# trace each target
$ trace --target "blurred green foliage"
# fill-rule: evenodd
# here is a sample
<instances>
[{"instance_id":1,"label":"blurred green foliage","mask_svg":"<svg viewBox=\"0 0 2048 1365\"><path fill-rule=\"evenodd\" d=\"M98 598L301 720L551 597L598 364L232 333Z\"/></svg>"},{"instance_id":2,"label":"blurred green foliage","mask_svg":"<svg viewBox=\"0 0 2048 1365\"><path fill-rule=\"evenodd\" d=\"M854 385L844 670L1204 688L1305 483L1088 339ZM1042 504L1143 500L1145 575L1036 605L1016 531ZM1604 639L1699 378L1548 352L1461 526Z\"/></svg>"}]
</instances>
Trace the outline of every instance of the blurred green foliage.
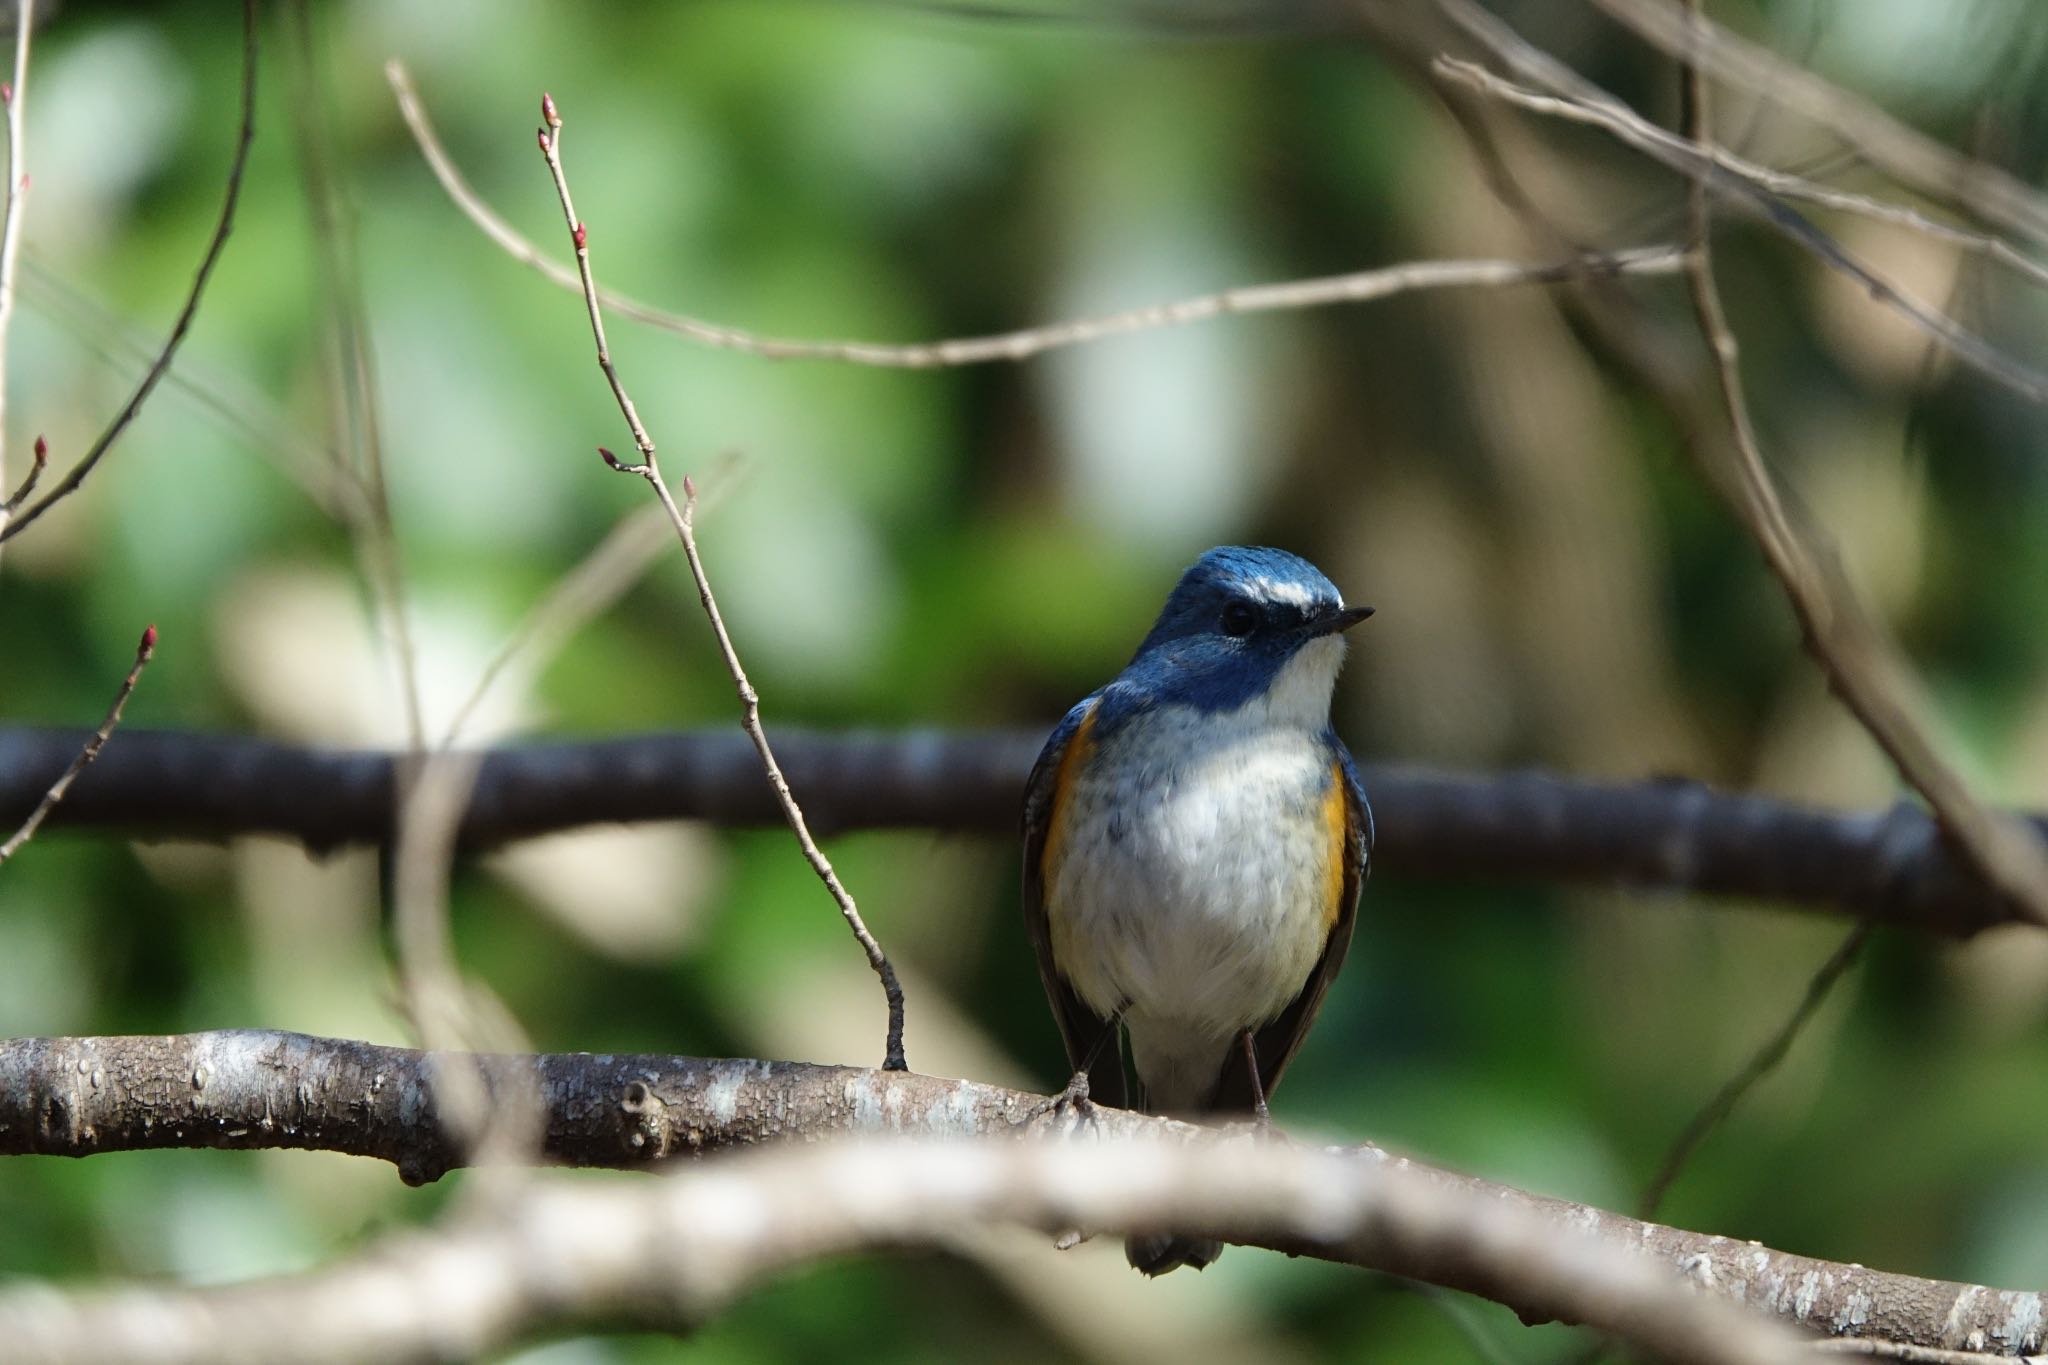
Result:
<instances>
[{"instance_id":1,"label":"blurred green foliage","mask_svg":"<svg viewBox=\"0 0 2048 1365\"><path fill-rule=\"evenodd\" d=\"M365 2L317 9L312 72L268 15L259 135L236 233L176 374L85 492L0 557L0 712L9 722L90 722L147 620L164 636L128 721L364 744L396 741L400 714L347 536L304 490L337 442L318 262L294 125L305 99L323 107L375 354L375 393L430 717L445 718L503 634L645 491L599 467L592 446L625 444L574 299L493 249L440 193L397 116L380 65L407 60L453 154L486 200L555 253L562 233L532 134L541 89L554 92L600 279L642 299L764 332L898 341L981 333L1228 286L1438 256L1529 254L1438 109L1368 51L1315 33L1156 36L1088 22L955 18L892 5L752 0L591 7ZM1891 775L1827 697L1756 557L1691 479L1658 412L1584 353L1544 297L1522 291L1444 295L1141 335L1013 366L912 373L750 359L615 321L614 351L673 469L734 467L701 525L709 566L772 723L841 726L1044 724L1121 665L1180 566L1222 540L1287 544L1379 610L1339 691L1338 723L1361 756L1483 768L1532 763L1616 778L1673 771L1848 806L1894 799ZM1691 1110L1770 1032L1845 925L1646 895L1424 885L1374 881L1349 966L1278 1105L1286 1124L1383 1141L1540 1189L1625 1208ZM1925 671L1939 732L1992 796L2048 806L2048 436L2037 412L1928 356L1920 339L1770 236L1728 224L1722 270L1773 459ZM1963 946L1885 934L1781 1069L1701 1151L1664 1210L1671 1221L1899 1270L2032 1287L2047 1279L2048 945L2017 930ZM882 1001L785 836L657 829L615 839L596 870L566 842L458 869L452 911L462 962L505 998L538 1048L877 1059ZM1338 1269L1237 1250L1207 1275L1144 1285L1099 1246L1061 1259L1021 1236L981 1255L826 1265L769 1289L683 1346L658 1336L559 1342L529 1357L560 1361L988 1358L1559 1359L1575 1341ZM28 95L32 211L7 410L11 470L40 431L63 463L90 442L179 300L215 212L234 123L235 7L69 3L40 32ZM285 1027L405 1042L379 935L375 870L362 855L316 863L277 845L140 846L47 835L0 875L0 1034ZM10 1163L0 1190L0 1274L232 1277L300 1267L445 1202L368 1163L296 1154L175 1153ZM1063 1068L1020 925L1009 844L869 834L830 850L908 979L913 1066L1049 1086ZM2048 142L2047 39L2025 3L1783 1L1715 8L1920 125L2040 183ZM678 555L669 557L489 722L496 732L590 733L728 724L734 708ZM1675 236L1683 195L1586 134L1533 128L1543 193L1568 219L1616 246ZM2041 353L2043 298L1919 238L1829 221L1871 263L2022 353ZM1515 17L1594 77L1668 118L1667 67L1589 16L1520 4ZM1835 149L1733 99L1723 123L1758 160L1809 166ZM1682 327L1675 284L1632 284Z\"/></svg>"}]
</instances>

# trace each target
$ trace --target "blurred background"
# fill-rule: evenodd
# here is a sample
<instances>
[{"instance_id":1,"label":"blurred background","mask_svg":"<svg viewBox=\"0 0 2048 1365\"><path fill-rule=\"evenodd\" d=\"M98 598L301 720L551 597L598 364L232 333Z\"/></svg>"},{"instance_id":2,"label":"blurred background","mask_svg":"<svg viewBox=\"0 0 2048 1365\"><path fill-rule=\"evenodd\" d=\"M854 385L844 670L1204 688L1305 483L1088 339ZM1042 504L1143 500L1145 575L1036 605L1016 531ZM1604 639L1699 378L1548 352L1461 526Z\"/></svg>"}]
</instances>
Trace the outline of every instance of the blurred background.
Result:
<instances>
[{"instance_id":1,"label":"blurred background","mask_svg":"<svg viewBox=\"0 0 2048 1365\"><path fill-rule=\"evenodd\" d=\"M600 280L648 302L771 334L895 341L989 332L1243 284L1439 257L1539 257L1436 104L1372 51L1278 6L1224 26L817 0L554 6L523 0L369 1L266 13L258 131L236 230L174 375L91 482L0 557L0 720L94 724L149 620L163 636L127 721L355 746L402 743L404 710L328 472L370 439L337 377L328 274L352 257L429 732L438 733L509 629L647 493L600 468L591 447L628 445L591 355L580 302L492 247L437 187L397 112L381 66L402 57L458 165L511 223L560 255L559 212L532 139L540 91L553 91ZM671 470L703 477L707 564L772 726L1045 726L1124 663L1181 567L1215 542L1268 542L1304 553L1379 615L1356 636L1336 722L1361 759L1627 779L1673 773L1828 805L1873 808L1899 795L1890 769L1828 694L1758 557L1697 484L1654 405L1590 354L1543 292L1426 293L1360 307L1209 322L977 369L906 372L748 358L614 319L614 353ZM1385 1143L1549 1193L1626 1209L1687 1117L1778 1023L1848 926L1771 907L1528 886L1444 886L1374 878L1348 966L1275 1108L1286 1126ZM2048 807L2048 433L2035 410L1929 353L1921 336L1761 228L1725 224L1720 267L1770 456L1920 668L1946 751L1997 801ZM1829 1258L2017 1288L2048 1282L2048 935L2008 929L1965 944L1882 933L1779 1069L1702 1148L1663 1209L1667 1220ZM883 1011L869 972L785 834L660 825L545 838L458 868L452 906L461 963L502 995L537 1048L877 1060ZM1209 1273L1143 1283L1110 1244L1055 1256L1037 1236L987 1234L955 1255L828 1264L759 1294L694 1338L572 1339L522 1353L527 1361L1200 1359L1563 1360L1576 1334L1343 1269L1237 1249ZM28 94L29 218L6 406L11 471L42 432L63 468L119 405L181 301L216 211L235 126L240 34L234 5L42 4ZM273 1027L407 1043L380 934L374 859L263 842L123 844L53 832L0 875L0 1036ZM174 1276L203 1283L303 1267L444 1203L369 1160L196 1152L12 1161L0 1175L0 1274ZM1014 840L889 834L836 838L829 850L906 979L913 1067L1048 1089L1066 1072L1018 915ZM2048 155L2048 30L2028 0L1781 0L1713 5L1716 16L2036 185ZM679 553L669 553L526 688L498 691L468 731L476 739L730 725L735 709ZM1684 192L1586 132L1509 121L1534 191L1579 233L1617 248L1678 239ZM2044 295L1920 235L1824 218L1862 260L2025 357L2042 353ZM1669 64L1577 5L1503 8L1535 39L1668 125L1676 102ZM1830 142L1730 93L1719 127L1750 158L1880 188ZM1681 285L1629 283L1682 332ZM340 238L310 205L332 192Z\"/></svg>"}]
</instances>

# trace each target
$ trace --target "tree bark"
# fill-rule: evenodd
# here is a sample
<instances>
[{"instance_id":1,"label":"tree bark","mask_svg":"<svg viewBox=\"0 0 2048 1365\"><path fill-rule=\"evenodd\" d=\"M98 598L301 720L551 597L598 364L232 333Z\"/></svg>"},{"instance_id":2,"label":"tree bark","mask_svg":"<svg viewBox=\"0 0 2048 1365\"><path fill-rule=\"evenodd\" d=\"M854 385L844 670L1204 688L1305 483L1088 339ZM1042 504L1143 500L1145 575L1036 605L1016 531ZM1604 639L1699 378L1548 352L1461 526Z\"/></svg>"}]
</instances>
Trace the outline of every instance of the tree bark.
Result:
<instances>
[{"instance_id":1,"label":"tree bark","mask_svg":"<svg viewBox=\"0 0 2048 1365\"><path fill-rule=\"evenodd\" d=\"M445 1099L451 1082L481 1073L499 1101L539 1105L538 1159L563 1165L638 1168L724 1149L857 1134L952 1138L1014 1134L1043 1104L1040 1096L966 1081L805 1063L644 1055L475 1056L443 1054L272 1031L223 1031L174 1036L24 1039L0 1042L0 1154L85 1155L146 1148L299 1148L344 1152L392 1161L409 1182L431 1181L466 1160ZM1654 1223L1436 1168L1364 1144L1332 1150L1353 1161L1417 1176L1453 1191L1506 1206L1563 1234L1588 1232L1649 1254L1701 1288L1824 1335L2004 1354L2035 1353L2045 1344L2042 1295L1887 1273ZM1420 1257L1400 1239L1362 1235L1334 1244L1314 1243L1244 1219L1214 1229L1232 1240L1348 1263L1492 1296L1534 1321L1555 1315L1557 1304L1460 1263ZM1215 1134L1166 1119L1098 1108L1094 1131L1104 1139L1213 1142Z\"/></svg>"}]
</instances>

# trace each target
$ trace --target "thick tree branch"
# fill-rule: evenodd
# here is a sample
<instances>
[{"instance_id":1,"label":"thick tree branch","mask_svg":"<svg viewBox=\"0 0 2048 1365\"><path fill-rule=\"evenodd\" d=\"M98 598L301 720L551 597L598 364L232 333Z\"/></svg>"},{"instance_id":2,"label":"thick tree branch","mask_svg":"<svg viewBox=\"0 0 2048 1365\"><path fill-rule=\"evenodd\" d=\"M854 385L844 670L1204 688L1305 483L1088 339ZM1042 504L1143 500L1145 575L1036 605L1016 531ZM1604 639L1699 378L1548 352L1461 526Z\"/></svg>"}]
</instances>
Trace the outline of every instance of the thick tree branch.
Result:
<instances>
[{"instance_id":1,"label":"thick tree branch","mask_svg":"<svg viewBox=\"0 0 2048 1365\"><path fill-rule=\"evenodd\" d=\"M800 1187L826 1227L857 1225L764 1266L769 1270L843 1246L930 1239L935 1225L896 1223L929 1208L935 1187L974 1193L947 1215L1124 1230L1163 1218L1245 1242L1408 1276L1496 1298L1534 1321L1563 1316L1624 1330L1625 1318L1570 1296L1609 1272L1583 1259L1584 1236L1642 1251L1703 1289L1828 1336L1870 1336L1916 1345L2023 1353L2042 1345L2042 1296L1891 1274L1650 1223L1416 1163L1369 1144L1312 1154L1123 1111L1102 1109L1088 1144L1001 1144L981 1174L918 1182L941 1159L927 1149L917 1162L850 1168ZM169 1037L28 1039L0 1042L0 1153L86 1154L142 1148L313 1148L395 1160L408 1180L433 1179L460 1157L438 1118L437 1070L481 1065L495 1087L530 1086L546 1110L544 1156L555 1162L629 1169L725 1148L857 1134L936 1138L1009 1135L1041 1105L1038 1095L923 1075L793 1063L652 1056L452 1057L278 1032L228 1031ZM144 1311L152 1300L116 1291L54 1307L47 1293L0 1295L0 1338L19 1343L28 1324L66 1321L89 1305L101 1322ZM252 1308L256 1288L180 1297L201 1314ZM1501 1210L1514 1248L1472 1236L1471 1209ZM621 1244L620 1260L663 1263L690 1250L678 1244L651 1258ZM626 1235L646 1213L596 1223ZM511 1256L531 1238L484 1238ZM1114 1175L1085 1163L1108 1148ZM1313 1170L1267 1157L1310 1158ZM1421 1234L1413 1219L1440 1220Z\"/></svg>"},{"instance_id":2,"label":"thick tree branch","mask_svg":"<svg viewBox=\"0 0 2048 1365\"><path fill-rule=\"evenodd\" d=\"M1604 784L1537 773L1478 776L1400 767L1368 767L1377 821L1376 861L1389 874L1415 878L1544 880L1642 887L1761 899L1959 936L2022 917L1953 855L1921 808L1901 803L1886 811L1840 812L1721 792L1687 780ZM241 737L127 729L52 813L50 827L213 839L255 834L287 836L318 852L391 838L398 756L384 752L320 750ZM781 819L750 741L736 733L704 732L530 744L487 751L459 836L475 849L582 825L690 818L737 826L769 826ZM1044 738L1039 730L829 735L790 730L772 732L789 781L804 791L810 824L821 833L878 828L1009 834L1016 828L1023 780ZM88 736L77 729L0 729L0 828L24 817Z\"/></svg>"}]
</instances>

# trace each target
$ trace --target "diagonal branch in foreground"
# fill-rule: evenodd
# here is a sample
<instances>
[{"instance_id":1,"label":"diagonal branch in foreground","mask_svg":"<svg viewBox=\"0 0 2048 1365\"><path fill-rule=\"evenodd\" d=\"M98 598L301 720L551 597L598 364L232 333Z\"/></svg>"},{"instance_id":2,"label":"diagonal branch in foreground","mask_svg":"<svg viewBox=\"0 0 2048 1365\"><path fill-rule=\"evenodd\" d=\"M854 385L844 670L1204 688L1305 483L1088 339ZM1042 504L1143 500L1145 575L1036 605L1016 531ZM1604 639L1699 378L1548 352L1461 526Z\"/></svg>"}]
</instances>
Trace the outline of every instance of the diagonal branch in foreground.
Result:
<instances>
[{"instance_id":1,"label":"diagonal branch in foreground","mask_svg":"<svg viewBox=\"0 0 2048 1365\"><path fill-rule=\"evenodd\" d=\"M580 287L601 369L634 440L639 462L625 465L602 446L598 452L613 470L643 476L665 511L682 545L699 598L741 706L741 726L753 746L781 813L809 866L828 892L878 978L884 992L888 1016L885 1038L884 1069L907 1070L904 1048L905 998L893 966L866 924L855 901L812 834L762 726L758 695L743 667L711 588L693 530L698 493L688 475L683 478L684 499L679 507L661 471L656 448L624 386L611 357L589 253L587 228L575 211L560 152L563 124L551 95L542 94L543 125L538 131L538 144L549 171L576 254Z\"/></svg>"},{"instance_id":2,"label":"diagonal branch in foreground","mask_svg":"<svg viewBox=\"0 0 2048 1365\"><path fill-rule=\"evenodd\" d=\"M1384 873L1418 879L1564 882L1743 897L1958 937L2025 918L1956 855L1925 810L1908 802L1871 812L1826 810L1674 780L1606 784L1536 771L1490 775L1371 764L1364 770L1376 803L1376 863ZM50 818L55 828L218 840L255 834L287 837L317 852L390 840L401 754L309 748L250 737L127 729ZM457 838L471 851L590 824L689 819L745 827L776 825L783 818L749 739L735 732L708 731L520 744L486 751ZM1014 836L1022 782L1044 739L1039 730L833 734L777 729L773 744L790 782L805 792L807 820L819 832L896 829ZM0 829L28 812L89 735L83 730L0 727Z\"/></svg>"},{"instance_id":3,"label":"diagonal branch in foreground","mask_svg":"<svg viewBox=\"0 0 2048 1365\"><path fill-rule=\"evenodd\" d=\"M445 1059L406 1049L262 1030L157 1037L22 1039L0 1042L0 1153L86 1154L144 1148L291 1148L342 1151L396 1162L408 1180L432 1180L461 1157L439 1118L436 1075L447 1064L540 1099L546 1111L545 1158L556 1163L631 1169L723 1149L856 1135L958 1139L1066 1131L1059 1125L1019 1129L1043 1097L966 1081L802 1063L582 1054ZM1640 1251L1714 1296L1740 1301L1804 1329L1928 1346L2022 1353L2042 1346L2043 1296L1911 1277L1794 1255L1735 1240L1664 1226L1413 1162L1371 1144L1313 1152L1105 1108L1088 1144L997 1143L976 1185L955 1173L937 1183L995 1201L954 1206L956 1217L1018 1219L1046 1226L1142 1227L1162 1217L1239 1241L1408 1276L1493 1297L1533 1321L1563 1316L1624 1330L1620 1320L1570 1297L1572 1275L1534 1283L1514 1273L1511 1261L1548 1273L1561 1265L1546 1253L1587 1236ZM1538 1239L1506 1262L1451 1239L1418 1242L1381 1200L1400 1188L1434 1192L1455 1207L1500 1209ZM918 1204L916 1173L891 1170L889 1187L839 1167L812 1192L833 1218L865 1220L860 1238L806 1249L810 1256L845 1245L890 1243L890 1220ZM13 1342L32 1312L51 1311L47 1293L0 1295L0 1335ZM620 1246L622 1258L661 1265L685 1247ZM1142 1161L1089 1168L1090 1147L1143 1153ZM1288 1162L1299 1156L1317 1162L1305 1186ZM77 1300L108 1312L123 1302L118 1294ZM1176 1172L1164 1180L1141 1173L1146 1161ZM929 1172L935 1159L928 1147L912 1165Z\"/></svg>"},{"instance_id":4,"label":"diagonal branch in foreground","mask_svg":"<svg viewBox=\"0 0 2048 1365\"><path fill-rule=\"evenodd\" d=\"M1798 1335L1741 1306L1693 1293L1679 1275L1632 1250L1406 1171L1278 1144L1210 1140L1066 1143L869 1141L762 1152L655 1184L538 1183L486 1212L456 1218L431 1231L401 1233L315 1272L223 1288L95 1287L71 1294L36 1288L0 1292L0 1327L15 1363L268 1360L287 1339L294 1362L470 1358L567 1325L692 1327L771 1275L854 1250L946 1245L993 1222L1053 1227L1084 1217L1118 1231L1168 1217L1263 1231L1267 1238L1339 1258L1381 1249L1595 1325L1663 1360L1686 1365L1797 1365L1808 1358Z\"/></svg>"}]
</instances>

